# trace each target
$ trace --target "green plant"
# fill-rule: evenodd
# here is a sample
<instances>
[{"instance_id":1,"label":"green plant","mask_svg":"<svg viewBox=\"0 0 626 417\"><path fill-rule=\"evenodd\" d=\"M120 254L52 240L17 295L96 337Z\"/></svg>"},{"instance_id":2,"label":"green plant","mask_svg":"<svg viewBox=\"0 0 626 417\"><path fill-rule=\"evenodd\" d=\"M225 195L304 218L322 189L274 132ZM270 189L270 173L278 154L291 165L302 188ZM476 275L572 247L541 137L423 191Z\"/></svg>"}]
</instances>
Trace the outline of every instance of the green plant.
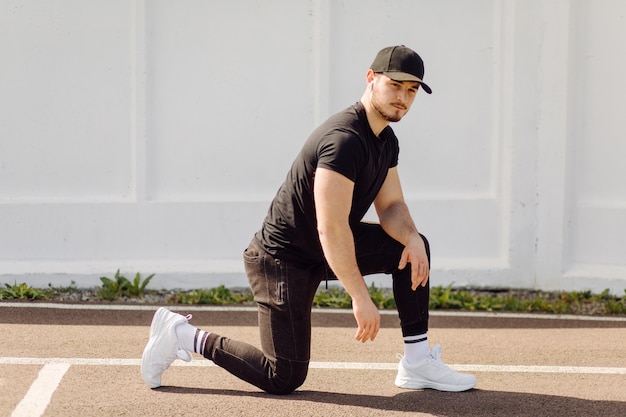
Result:
<instances>
[{"instance_id":1,"label":"green plant","mask_svg":"<svg viewBox=\"0 0 626 417\"><path fill-rule=\"evenodd\" d=\"M605 305L605 312L608 314L626 314L626 290L624 290L625 295L622 297L609 300L607 302Z\"/></svg>"},{"instance_id":2,"label":"green plant","mask_svg":"<svg viewBox=\"0 0 626 417\"><path fill-rule=\"evenodd\" d=\"M451 285L445 288L441 287L435 287L430 289L430 293L429 306L430 309L458 309L462 307L462 304L453 296L452 289Z\"/></svg>"},{"instance_id":3,"label":"green plant","mask_svg":"<svg viewBox=\"0 0 626 417\"><path fill-rule=\"evenodd\" d=\"M107 277L100 277L102 284L102 288L98 294L102 299L112 301L121 297L140 298L144 296L145 289L155 274L151 274L142 281L139 272L137 272L132 282L128 279L120 274L120 270L118 269L113 280Z\"/></svg>"},{"instance_id":4,"label":"green plant","mask_svg":"<svg viewBox=\"0 0 626 417\"><path fill-rule=\"evenodd\" d=\"M314 300L313 305L317 307L344 308L351 308L352 300L350 296L343 287L332 287L329 289L321 290L316 293ZM396 308L395 300L391 289L377 288L373 282L368 289L370 297L375 305L380 309L391 309Z\"/></svg>"},{"instance_id":5,"label":"green plant","mask_svg":"<svg viewBox=\"0 0 626 417\"><path fill-rule=\"evenodd\" d=\"M206 290L199 289L188 292L177 294L174 300L175 303L184 304L199 304L220 305L239 304L252 301L252 294L248 291L239 294L231 291L223 285L220 285L219 287Z\"/></svg>"},{"instance_id":6,"label":"green plant","mask_svg":"<svg viewBox=\"0 0 626 417\"><path fill-rule=\"evenodd\" d=\"M594 295L591 291L551 292L520 290L502 290L454 289L450 285L446 287L431 287L429 306L430 310L451 309L471 311L497 311L595 315L599 314L618 315L626 315L626 289L622 297L611 295L608 289ZM252 303L254 299L249 289L241 291L232 291L222 285L216 288L173 293L167 301L172 303L195 304L232 305L246 303ZM113 280L101 276L102 286L97 295L104 300L115 300L121 297L143 297L146 287L154 275L154 273L143 280L138 272L132 281L122 276L118 269ZM50 284L48 289L37 289L24 284L4 284L6 288L0 288L0 300L26 300L49 299L59 294L77 290L76 284L73 280L69 286L56 288ZM334 286L329 289L317 291L312 304L317 307L336 308L351 308L352 299L342 286ZM392 309L396 307L392 290L388 288L378 288L372 284L369 288L369 293L372 300L379 309Z\"/></svg>"},{"instance_id":7,"label":"green plant","mask_svg":"<svg viewBox=\"0 0 626 417\"><path fill-rule=\"evenodd\" d=\"M347 293L342 287L332 287L326 290L318 291L314 298L313 305L317 307L347 308L351 307L352 302L351 298Z\"/></svg>"},{"instance_id":8,"label":"green plant","mask_svg":"<svg viewBox=\"0 0 626 417\"><path fill-rule=\"evenodd\" d=\"M50 295L50 291L33 288L24 283L19 284L15 283L14 285L6 284L5 285L6 288L0 290L0 300L6 300L10 299L15 300L27 300L48 299Z\"/></svg>"},{"instance_id":9,"label":"green plant","mask_svg":"<svg viewBox=\"0 0 626 417\"><path fill-rule=\"evenodd\" d=\"M396 308L395 300L391 291L380 288L382 289L377 288L373 282L369 288L369 293L370 297L375 305L380 309L392 309Z\"/></svg>"},{"instance_id":10,"label":"green plant","mask_svg":"<svg viewBox=\"0 0 626 417\"><path fill-rule=\"evenodd\" d=\"M590 291L556 292L526 291L489 291L453 289L449 286L445 288L439 287L431 287L430 300L430 309L460 309L472 311L479 310L490 311L531 312L563 314L626 314L626 296L620 298L611 295L608 289L598 294L594 294Z\"/></svg>"}]
</instances>

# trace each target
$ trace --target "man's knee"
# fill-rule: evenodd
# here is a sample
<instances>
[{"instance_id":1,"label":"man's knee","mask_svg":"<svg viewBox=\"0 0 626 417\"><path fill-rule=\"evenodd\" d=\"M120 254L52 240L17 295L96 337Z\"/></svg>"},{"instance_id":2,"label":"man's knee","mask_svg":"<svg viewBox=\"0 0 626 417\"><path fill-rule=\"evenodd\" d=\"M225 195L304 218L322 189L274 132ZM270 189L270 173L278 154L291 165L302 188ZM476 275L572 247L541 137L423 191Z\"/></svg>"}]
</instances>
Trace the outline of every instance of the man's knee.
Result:
<instances>
[{"instance_id":1,"label":"man's knee","mask_svg":"<svg viewBox=\"0 0 626 417\"><path fill-rule=\"evenodd\" d=\"M269 393L279 395L286 395L292 393L303 384L306 379L308 371L308 363L296 363L298 364L291 363L288 371L281 372L281 368L277 369L272 378L269 385L265 390Z\"/></svg>"}]
</instances>

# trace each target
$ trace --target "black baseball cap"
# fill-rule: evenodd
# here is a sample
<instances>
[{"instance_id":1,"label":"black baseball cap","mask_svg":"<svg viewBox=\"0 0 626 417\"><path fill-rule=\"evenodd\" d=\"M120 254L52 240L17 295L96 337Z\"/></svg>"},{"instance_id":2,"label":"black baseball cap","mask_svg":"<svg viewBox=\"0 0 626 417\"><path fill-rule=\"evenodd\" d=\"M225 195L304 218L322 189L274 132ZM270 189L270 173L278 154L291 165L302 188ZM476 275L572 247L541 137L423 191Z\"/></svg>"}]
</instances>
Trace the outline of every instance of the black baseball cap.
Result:
<instances>
[{"instance_id":1,"label":"black baseball cap","mask_svg":"<svg viewBox=\"0 0 626 417\"><path fill-rule=\"evenodd\" d=\"M424 70L424 66L423 61L417 53L404 45L400 45L385 48L379 51L370 68L377 73L382 73L391 79L397 81L412 81L419 82L426 93L431 94L432 92L431 88L423 82Z\"/></svg>"}]
</instances>

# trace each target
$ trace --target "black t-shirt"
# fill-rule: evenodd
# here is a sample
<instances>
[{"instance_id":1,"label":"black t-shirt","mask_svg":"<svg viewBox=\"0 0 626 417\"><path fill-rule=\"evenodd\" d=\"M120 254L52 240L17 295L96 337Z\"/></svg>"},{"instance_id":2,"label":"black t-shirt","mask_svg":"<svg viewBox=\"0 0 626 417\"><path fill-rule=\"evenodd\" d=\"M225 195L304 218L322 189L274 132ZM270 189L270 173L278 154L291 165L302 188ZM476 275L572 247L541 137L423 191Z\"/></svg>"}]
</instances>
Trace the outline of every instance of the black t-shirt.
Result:
<instances>
[{"instance_id":1,"label":"black t-shirt","mask_svg":"<svg viewBox=\"0 0 626 417\"><path fill-rule=\"evenodd\" d=\"M360 222L369 209L380 189L387 175L388 169L397 165L399 152L398 141L392 129L388 125L377 138L370 128L363 105L358 103L332 116L315 130L311 134L293 163L285 181L279 189L271 204L261 229L255 236L268 253L278 258L308 263L321 263L324 258L318 234L313 192L313 184L315 171L319 166L337 172L354 182L354 188L352 206L349 218L351 225Z\"/></svg>"}]
</instances>

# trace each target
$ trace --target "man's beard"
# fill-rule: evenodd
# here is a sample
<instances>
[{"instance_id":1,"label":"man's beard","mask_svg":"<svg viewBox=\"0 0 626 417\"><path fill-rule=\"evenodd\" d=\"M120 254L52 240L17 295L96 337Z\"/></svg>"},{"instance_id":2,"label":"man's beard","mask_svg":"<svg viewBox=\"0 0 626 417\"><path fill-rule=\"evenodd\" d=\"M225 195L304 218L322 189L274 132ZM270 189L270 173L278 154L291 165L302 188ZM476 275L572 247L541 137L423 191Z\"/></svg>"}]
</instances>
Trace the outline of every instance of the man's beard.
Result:
<instances>
[{"instance_id":1,"label":"man's beard","mask_svg":"<svg viewBox=\"0 0 626 417\"><path fill-rule=\"evenodd\" d=\"M371 93L371 102L373 107L381 116L385 120L389 122L397 122L401 120L404 115L398 111L392 113L384 110L382 105L378 102L376 94L373 90Z\"/></svg>"}]
</instances>

